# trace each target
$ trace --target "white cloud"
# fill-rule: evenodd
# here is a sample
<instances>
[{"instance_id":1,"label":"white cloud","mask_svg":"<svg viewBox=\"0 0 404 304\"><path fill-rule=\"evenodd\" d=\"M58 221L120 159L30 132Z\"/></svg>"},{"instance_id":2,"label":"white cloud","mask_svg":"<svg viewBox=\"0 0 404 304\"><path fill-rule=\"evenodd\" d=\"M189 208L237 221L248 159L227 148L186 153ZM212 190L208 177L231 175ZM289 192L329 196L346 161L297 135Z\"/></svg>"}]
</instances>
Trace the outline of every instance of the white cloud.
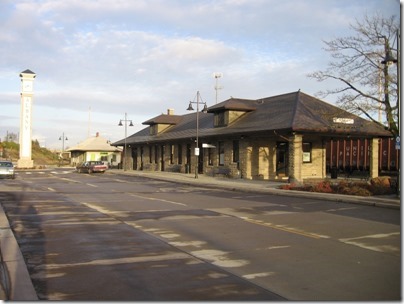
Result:
<instances>
[{"instance_id":1,"label":"white cloud","mask_svg":"<svg viewBox=\"0 0 404 304\"><path fill-rule=\"evenodd\" d=\"M205 101L212 103L215 98L213 72L222 72L225 76L219 80L223 88L219 93L219 101L232 97L258 98L300 89L312 95L318 90L318 83L306 78L306 74L322 67L329 61L322 48L322 40L348 34L348 24L366 13L381 11L388 15L395 12L399 5L395 0L372 1L322 0L301 1L249 0L196 1L174 0L168 2L164 0L100 0L96 1L68 0L3 0L0 6L0 103L7 105L8 115L15 119L0 120L0 138L8 129L19 130L19 73L28 68L37 73L34 102L34 136L42 136L47 145L59 147L59 133L66 132L72 140L86 138L88 130L88 107L92 108L92 136L98 131L109 135L113 141L123 138L122 130L116 127L116 123L126 111L139 129L142 122L171 108L178 114L183 114L189 101L199 89Z\"/></svg>"}]
</instances>

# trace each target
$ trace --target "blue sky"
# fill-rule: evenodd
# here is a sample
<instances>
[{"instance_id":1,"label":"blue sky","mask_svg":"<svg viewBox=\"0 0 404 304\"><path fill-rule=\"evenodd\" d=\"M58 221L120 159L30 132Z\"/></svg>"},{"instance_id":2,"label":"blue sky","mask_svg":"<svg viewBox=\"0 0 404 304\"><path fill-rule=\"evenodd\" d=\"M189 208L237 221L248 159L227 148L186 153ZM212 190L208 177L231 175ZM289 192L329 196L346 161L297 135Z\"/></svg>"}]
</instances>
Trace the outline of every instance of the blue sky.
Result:
<instances>
[{"instance_id":1,"label":"blue sky","mask_svg":"<svg viewBox=\"0 0 404 304\"><path fill-rule=\"evenodd\" d=\"M323 49L323 41L351 35L349 25L367 15L399 16L400 1L394 0L190 0L1 0L0 6L0 136L3 140L7 132L18 133L20 116L20 73L28 68L37 74L34 86L33 125L33 138L50 149L61 149L62 142L57 139L64 133L68 138L64 146L71 147L99 132L101 136L113 142L124 138L124 128L118 126L119 120L124 118L125 111L135 126L128 129L128 136L145 127L143 122L172 108L177 115L186 114L189 101L195 98L197 90L208 105L215 105L215 71L223 74L219 81L218 103L232 97L255 99L301 90L313 96L323 88L335 86L335 83L318 83L305 75L325 68L332 58ZM333 103L332 97L326 101Z\"/></svg>"}]
</instances>

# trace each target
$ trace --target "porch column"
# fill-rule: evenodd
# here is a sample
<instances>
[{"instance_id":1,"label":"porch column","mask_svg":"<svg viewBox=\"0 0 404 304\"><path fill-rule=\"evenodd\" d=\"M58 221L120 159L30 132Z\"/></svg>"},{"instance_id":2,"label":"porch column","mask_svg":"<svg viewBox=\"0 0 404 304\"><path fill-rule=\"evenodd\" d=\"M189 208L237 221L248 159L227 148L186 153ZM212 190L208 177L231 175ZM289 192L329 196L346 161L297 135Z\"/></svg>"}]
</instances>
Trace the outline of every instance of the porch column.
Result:
<instances>
[{"instance_id":1,"label":"porch column","mask_svg":"<svg viewBox=\"0 0 404 304\"><path fill-rule=\"evenodd\" d=\"M133 170L133 163L132 152L132 148L127 146L127 149L125 153L125 162L122 164L125 164L125 170Z\"/></svg>"},{"instance_id":2,"label":"porch column","mask_svg":"<svg viewBox=\"0 0 404 304\"><path fill-rule=\"evenodd\" d=\"M302 135L297 134L293 134L293 135L289 137L289 166L288 168L289 180L291 183L295 182L299 183L303 181L302 178L302 162L303 158L302 141Z\"/></svg>"},{"instance_id":3,"label":"porch column","mask_svg":"<svg viewBox=\"0 0 404 304\"><path fill-rule=\"evenodd\" d=\"M370 173L370 178L374 178L379 176L378 173L379 151L379 139L377 138L372 138L370 142L371 146L370 157L369 163L370 165L370 169L369 175Z\"/></svg>"},{"instance_id":4,"label":"porch column","mask_svg":"<svg viewBox=\"0 0 404 304\"><path fill-rule=\"evenodd\" d=\"M251 158L251 148L248 141L244 138L240 140L239 152L240 170L240 177L246 179L251 179L251 164L250 160Z\"/></svg>"}]
</instances>

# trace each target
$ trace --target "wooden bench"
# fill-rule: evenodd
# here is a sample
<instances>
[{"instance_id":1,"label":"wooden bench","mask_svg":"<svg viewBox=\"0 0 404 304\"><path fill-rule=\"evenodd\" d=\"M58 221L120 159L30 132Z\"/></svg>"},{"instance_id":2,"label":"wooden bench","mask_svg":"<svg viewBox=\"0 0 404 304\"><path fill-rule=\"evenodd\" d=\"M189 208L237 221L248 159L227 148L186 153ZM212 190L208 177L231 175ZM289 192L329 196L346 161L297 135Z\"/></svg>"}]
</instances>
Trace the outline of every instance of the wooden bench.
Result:
<instances>
[{"instance_id":1,"label":"wooden bench","mask_svg":"<svg viewBox=\"0 0 404 304\"><path fill-rule=\"evenodd\" d=\"M180 165L171 165L171 166L167 168L168 173L169 172L173 172L180 173L181 171L182 166Z\"/></svg>"},{"instance_id":2,"label":"wooden bench","mask_svg":"<svg viewBox=\"0 0 404 304\"><path fill-rule=\"evenodd\" d=\"M214 169L213 174L214 176L218 175L227 176L225 177L230 177L231 169L226 167L218 167Z\"/></svg>"},{"instance_id":3,"label":"wooden bench","mask_svg":"<svg viewBox=\"0 0 404 304\"><path fill-rule=\"evenodd\" d=\"M368 181L370 177L369 172L367 171L355 170L351 170L346 173L346 177L349 178L358 178L362 180Z\"/></svg>"}]
</instances>

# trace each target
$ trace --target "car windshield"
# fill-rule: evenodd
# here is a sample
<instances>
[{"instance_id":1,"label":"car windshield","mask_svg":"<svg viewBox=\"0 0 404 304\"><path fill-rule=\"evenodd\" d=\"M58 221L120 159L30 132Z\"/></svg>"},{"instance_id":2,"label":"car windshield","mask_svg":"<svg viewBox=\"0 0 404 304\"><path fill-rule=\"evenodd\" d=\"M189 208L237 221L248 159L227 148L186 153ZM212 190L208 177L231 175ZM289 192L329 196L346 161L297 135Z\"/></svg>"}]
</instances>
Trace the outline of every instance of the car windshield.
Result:
<instances>
[{"instance_id":1,"label":"car windshield","mask_svg":"<svg viewBox=\"0 0 404 304\"><path fill-rule=\"evenodd\" d=\"M13 167L13 164L10 162L0 162L0 167Z\"/></svg>"}]
</instances>

